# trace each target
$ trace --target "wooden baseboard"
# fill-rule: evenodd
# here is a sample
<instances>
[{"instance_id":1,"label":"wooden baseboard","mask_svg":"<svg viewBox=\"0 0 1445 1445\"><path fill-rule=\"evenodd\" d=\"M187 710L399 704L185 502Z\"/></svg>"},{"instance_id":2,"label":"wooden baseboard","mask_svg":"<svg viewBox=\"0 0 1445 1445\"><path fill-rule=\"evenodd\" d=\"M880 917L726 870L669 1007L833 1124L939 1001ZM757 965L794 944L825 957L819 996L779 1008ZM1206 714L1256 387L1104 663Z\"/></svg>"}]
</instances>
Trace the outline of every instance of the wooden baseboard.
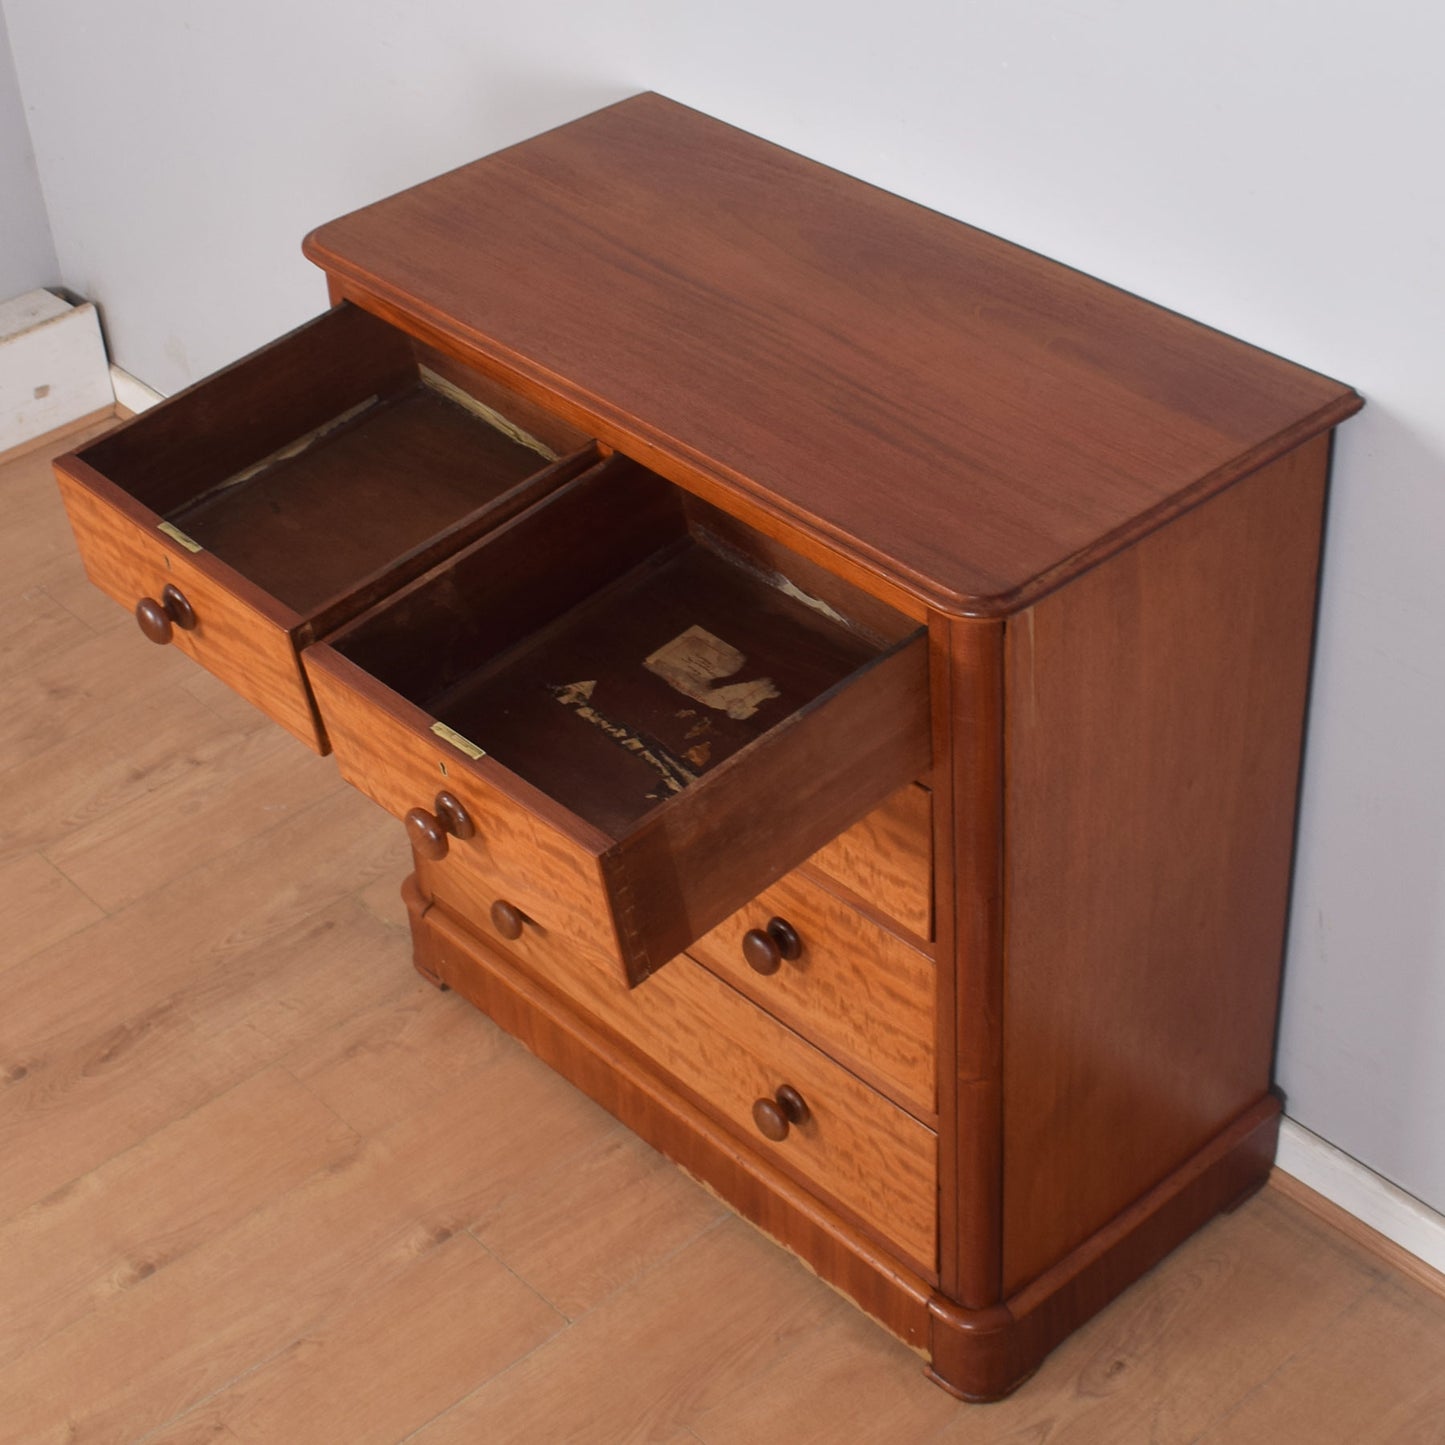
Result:
<instances>
[{"instance_id":1,"label":"wooden baseboard","mask_svg":"<svg viewBox=\"0 0 1445 1445\"><path fill-rule=\"evenodd\" d=\"M1280 1167L1272 1171L1268 1187L1300 1205L1393 1269L1445 1298L1445 1274L1435 1269L1422 1258L1367 1224L1360 1218Z\"/></svg>"}]
</instances>

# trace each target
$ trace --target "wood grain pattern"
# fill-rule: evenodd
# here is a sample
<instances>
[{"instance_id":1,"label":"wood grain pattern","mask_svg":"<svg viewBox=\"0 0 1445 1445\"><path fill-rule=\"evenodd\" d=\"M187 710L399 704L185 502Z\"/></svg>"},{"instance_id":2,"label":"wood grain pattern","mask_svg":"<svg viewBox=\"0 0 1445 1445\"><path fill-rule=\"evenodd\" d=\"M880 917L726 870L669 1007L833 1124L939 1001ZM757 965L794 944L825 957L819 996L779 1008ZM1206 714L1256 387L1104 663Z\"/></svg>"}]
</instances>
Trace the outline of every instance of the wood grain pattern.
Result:
<instances>
[{"instance_id":1,"label":"wood grain pattern","mask_svg":"<svg viewBox=\"0 0 1445 1445\"><path fill-rule=\"evenodd\" d=\"M1006 778L1004 718L1004 626L995 620L937 620L935 627L935 728L949 737L947 783L939 785L948 807L940 808L937 883L943 940L954 963L940 977L940 1130L948 1141L941 1184L942 1254L949 1295L971 1309L987 1309L1002 1298L1003 1201L1004 845Z\"/></svg>"},{"instance_id":2,"label":"wood grain pattern","mask_svg":"<svg viewBox=\"0 0 1445 1445\"><path fill-rule=\"evenodd\" d=\"M168 582L179 587L195 609L198 624L192 632L176 629L171 646L196 660L316 751L327 750L290 634L301 619L280 609L261 609L216 578L178 546L129 515L101 477L79 480L80 466L72 466L77 475L57 469L57 480L90 580L128 610L144 596L158 596Z\"/></svg>"},{"instance_id":3,"label":"wood grain pattern","mask_svg":"<svg viewBox=\"0 0 1445 1445\"><path fill-rule=\"evenodd\" d=\"M617 946L599 859L608 841L508 775L492 758L471 759L430 733L426 716L370 681L354 664L327 646L310 649L306 664L326 718L342 775L395 817L402 818L412 807L430 807L439 789L453 791L476 823L475 837L451 841L433 885L460 907L485 911L500 897L517 905L599 969L614 970Z\"/></svg>"},{"instance_id":4,"label":"wood grain pattern","mask_svg":"<svg viewBox=\"0 0 1445 1445\"><path fill-rule=\"evenodd\" d=\"M340 1163L356 1150L358 1137L283 1070L272 1068L252 1076L88 1172L81 1187L62 1189L0 1224L0 1259L5 1259L6 1305L0 1317L0 1367L20 1357L37 1341L50 1337L229 1229L276 1194L298 1185L317 1169ZM95 1216L103 1209L111 1224L103 1233L94 1229ZM216 1139L225 1138L225 1149L210 1157ZM198 1157L210 1161L203 1171L192 1167ZM161 1176L169 1181L163 1190L155 1186Z\"/></svg>"},{"instance_id":5,"label":"wood grain pattern","mask_svg":"<svg viewBox=\"0 0 1445 1445\"><path fill-rule=\"evenodd\" d=\"M1419 1366L1417 1340L1445 1338L1445 1300L1421 1301L1420 1294L1386 1283L1363 1297L1341 1316L1338 1329L1321 1332L1280 1367L1279 1371L1200 1436L1201 1445L1219 1445L1238 1440L1307 1440L1325 1445L1353 1445L1357 1442L1398 1442L1402 1445L1436 1445L1445 1435L1445 1372Z\"/></svg>"},{"instance_id":6,"label":"wood grain pattern","mask_svg":"<svg viewBox=\"0 0 1445 1445\"><path fill-rule=\"evenodd\" d=\"M911 785L900 790L856 824L841 833L810 857L804 867L843 887L863 907L885 921L892 920L924 941L934 937L932 873L932 795L926 787Z\"/></svg>"},{"instance_id":7,"label":"wood grain pattern","mask_svg":"<svg viewBox=\"0 0 1445 1445\"><path fill-rule=\"evenodd\" d=\"M686 957L678 959L637 990L624 989L540 930L527 929L515 943L488 938L485 924L472 920L473 929L494 949L523 963L538 980L628 1043L698 1099L759 1154L833 1198L863 1226L893 1244L916 1269L931 1275L936 1239L936 1139L934 1133L886 1101ZM762 1138L751 1121L755 1100L769 1096L782 1084L790 1084L805 1096L813 1117L777 1144ZM440 977L466 997L477 969L488 967L485 948L454 928ZM430 897L438 865L418 860L417 884ZM435 930L446 926L440 918L430 921Z\"/></svg>"},{"instance_id":8,"label":"wood grain pattern","mask_svg":"<svg viewBox=\"0 0 1445 1445\"><path fill-rule=\"evenodd\" d=\"M307 238L305 253L330 273L399 306L478 354L508 367L602 438L711 500L740 491L950 610L992 611L1048 588L1245 470L1350 414L1359 400L1340 386L995 238L804 160L655 95L635 97L328 224Z\"/></svg>"},{"instance_id":9,"label":"wood grain pattern","mask_svg":"<svg viewBox=\"0 0 1445 1445\"><path fill-rule=\"evenodd\" d=\"M1004 1291L1010 1294L1128 1204L1268 1088L1314 607L1328 442L1321 437L1008 623L1006 645L1006 962L1003 1016L1004 1176Z\"/></svg>"},{"instance_id":10,"label":"wood grain pattern","mask_svg":"<svg viewBox=\"0 0 1445 1445\"><path fill-rule=\"evenodd\" d=\"M83 928L103 916L102 908L46 859L34 853L22 853L0 863L0 935L6 942L0 958L0 973L52 944Z\"/></svg>"},{"instance_id":11,"label":"wood grain pattern","mask_svg":"<svg viewBox=\"0 0 1445 1445\"><path fill-rule=\"evenodd\" d=\"M549 1065L764 1232L807 1261L810 1268L903 1340L918 1349L929 1339L931 1286L872 1235L846 1220L766 1156L739 1146L736 1134L696 1101L670 1087L636 1050L477 939L424 897L414 876L403 887L420 971L467 976L464 997Z\"/></svg>"},{"instance_id":12,"label":"wood grain pattern","mask_svg":"<svg viewBox=\"0 0 1445 1445\"><path fill-rule=\"evenodd\" d=\"M785 1354L835 1308L824 1290L804 1296L785 1289L780 1257L735 1221L725 1221L678 1261L667 1301L659 1306L641 1284L623 1291L604 1311L582 1321L551 1349L546 1345L414 1437L415 1445L474 1445L480 1441L646 1441L653 1445L691 1445L695 1438L684 1423L697 1413L725 1399L764 1368L769 1355ZM719 1278L748 1279L748 1288L723 1289L698 1308L710 1281ZM686 1352L659 1348L670 1336L689 1340Z\"/></svg>"},{"instance_id":13,"label":"wood grain pattern","mask_svg":"<svg viewBox=\"0 0 1445 1445\"><path fill-rule=\"evenodd\" d=\"M689 954L840 1062L932 1126L935 1122L935 970L927 957L796 872L784 878L690 946ZM759 976L743 958L742 937L749 929L763 929L773 916L783 917L797 931L803 947L798 958L784 961L773 975Z\"/></svg>"},{"instance_id":14,"label":"wood grain pattern","mask_svg":"<svg viewBox=\"0 0 1445 1445\"><path fill-rule=\"evenodd\" d=\"M315 1326L296 1345L271 1358L182 1417L174 1428L186 1432L202 1425L229 1431L237 1440L262 1445L282 1440L343 1439L356 1444L392 1445L539 1346L564 1323L554 1310L466 1233L457 1232L376 1288L362 1292ZM168 1430L152 1440L172 1440Z\"/></svg>"}]
</instances>

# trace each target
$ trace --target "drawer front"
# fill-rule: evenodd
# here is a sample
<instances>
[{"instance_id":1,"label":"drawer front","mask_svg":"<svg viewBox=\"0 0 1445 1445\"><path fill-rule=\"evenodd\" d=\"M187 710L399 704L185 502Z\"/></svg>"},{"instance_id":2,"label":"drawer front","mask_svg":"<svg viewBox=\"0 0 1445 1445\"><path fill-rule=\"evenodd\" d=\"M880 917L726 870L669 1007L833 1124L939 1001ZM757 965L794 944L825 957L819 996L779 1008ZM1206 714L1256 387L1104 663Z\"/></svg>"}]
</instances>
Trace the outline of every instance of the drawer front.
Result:
<instances>
[{"instance_id":1,"label":"drawer front","mask_svg":"<svg viewBox=\"0 0 1445 1445\"><path fill-rule=\"evenodd\" d=\"M487 782L452 745L424 735L380 703L341 684L327 671L313 677L342 776L400 820L418 808L440 815L435 803L438 792L448 791L462 804L474 830L469 838L447 837L445 857L430 864L430 894L467 917L485 916L495 902L505 902L541 924L558 940L599 969L611 969L616 946L598 857L534 811Z\"/></svg>"},{"instance_id":2,"label":"drawer front","mask_svg":"<svg viewBox=\"0 0 1445 1445\"><path fill-rule=\"evenodd\" d=\"M836 1203L923 1273L936 1274L937 1142L935 1133L866 1085L691 959L682 957L632 991L577 958L543 917L516 937L503 937L486 914L467 920L483 942L519 962L537 981L644 1054L754 1150ZM756 1101L774 1099L785 1086L798 1092L809 1110L806 1123L790 1125L785 1139L774 1141L760 1133L753 1112ZM445 864L418 863L417 879L423 894L435 897ZM442 964L443 980L466 996L466 962L462 957ZM452 926L452 938L464 949L470 941L462 927Z\"/></svg>"},{"instance_id":3,"label":"drawer front","mask_svg":"<svg viewBox=\"0 0 1445 1445\"><path fill-rule=\"evenodd\" d=\"M101 478L93 476L87 485L57 468L60 491L90 580L129 611L143 598L160 599L167 584L178 588L195 612L194 629L172 628L170 644L186 653L316 751L327 750L288 628L246 601L192 560L183 548L166 540L155 528L129 513L141 510Z\"/></svg>"},{"instance_id":4,"label":"drawer front","mask_svg":"<svg viewBox=\"0 0 1445 1445\"><path fill-rule=\"evenodd\" d=\"M689 952L713 971L906 1107L926 1115L935 1112L935 973L929 957L796 872L780 881L693 945Z\"/></svg>"},{"instance_id":5,"label":"drawer front","mask_svg":"<svg viewBox=\"0 0 1445 1445\"><path fill-rule=\"evenodd\" d=\"M922 940L934 938L933 913L931 792L922 786L911 783L810 857L807 866L851 891L883 917L894 921Z\"/></svg>"}]
</instances>

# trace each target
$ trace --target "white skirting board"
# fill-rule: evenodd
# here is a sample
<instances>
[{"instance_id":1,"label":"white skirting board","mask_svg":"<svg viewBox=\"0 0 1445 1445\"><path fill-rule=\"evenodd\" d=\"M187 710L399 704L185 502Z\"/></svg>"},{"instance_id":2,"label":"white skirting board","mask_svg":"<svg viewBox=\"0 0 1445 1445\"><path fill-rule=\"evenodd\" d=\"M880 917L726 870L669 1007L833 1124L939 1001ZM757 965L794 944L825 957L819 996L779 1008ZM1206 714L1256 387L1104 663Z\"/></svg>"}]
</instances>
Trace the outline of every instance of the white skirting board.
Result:
<instances>
[{"instance_id":1,"label":"white skirting board","mask_svg":"<svg viewBox=\"0 0 1445 1445\"><path fill-rule=\"evenodd\" d=\"M1276 1161L1278 1167L1437 1271L1445 1272L1445 1217L1291 1119L1283 1119Z\"/></svg>"},{"instance_id":2,"label":"white skirting board","mask_svg":"<svg viewBox=\"0 0 1445 1445\"><path fill-rule=\"evenodd\" d=\"M116 404L132 413L142 412L164 399L163 395L119 367L113 364L109 368Z\"/></svg>"},{"instance_id":3,"label":"white skirting board","mask_svg":"<svg viewBox=\"0 0 1445 1445\"><path fill-rule=\"evenodd\" d=\"M114 405L114 397L96 309L89 301L76 306L49 291L36 290L0 303L0 454Z\"/></svg>"}]
</instances>

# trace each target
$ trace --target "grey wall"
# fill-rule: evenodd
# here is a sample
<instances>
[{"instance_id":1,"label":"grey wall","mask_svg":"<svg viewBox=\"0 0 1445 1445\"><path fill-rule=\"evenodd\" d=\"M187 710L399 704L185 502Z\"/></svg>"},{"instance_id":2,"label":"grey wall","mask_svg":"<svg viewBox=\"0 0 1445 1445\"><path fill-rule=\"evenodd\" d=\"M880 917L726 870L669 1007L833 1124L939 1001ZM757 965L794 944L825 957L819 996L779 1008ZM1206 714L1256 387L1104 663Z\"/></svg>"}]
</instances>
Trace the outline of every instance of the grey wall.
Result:
<instances>
[{"instance_id":1,"label":"grey wall","mask_svg":"<svg viewBox=\"0 0 1445 1445\"><path fill-rule=\"evenodd\" d=\"M323 307L323 285L297 252L304 230L341 211L639 89L653 88L1358 385L1371 406L1342 432L1337 461L1279 1065L1295 1118L1439 1208L1445 1208L1445 674L1445 265L1445 169L1439 162L1445 95L1438 76L1445 11L1402 0L1361 8L1336 1L1229 0L1189 7L1144 0L966 0L686 3L681 0L436 0L412 7L387 0L259 0L224 7L177 0L4 0L65 281L102 301L119 362L169 392Z\"/></svg>"},{"instance_id":2,"label":"grey wall","mask_svg":"<svg viewBox=\"0 0 1445 1445\"><path fill-rule=\"evenodd\" d=\"M0 12L0 301L33 289L59 283L60 272L30 142L30 137L4 19Z\"/></svg>"}]
</instances>

